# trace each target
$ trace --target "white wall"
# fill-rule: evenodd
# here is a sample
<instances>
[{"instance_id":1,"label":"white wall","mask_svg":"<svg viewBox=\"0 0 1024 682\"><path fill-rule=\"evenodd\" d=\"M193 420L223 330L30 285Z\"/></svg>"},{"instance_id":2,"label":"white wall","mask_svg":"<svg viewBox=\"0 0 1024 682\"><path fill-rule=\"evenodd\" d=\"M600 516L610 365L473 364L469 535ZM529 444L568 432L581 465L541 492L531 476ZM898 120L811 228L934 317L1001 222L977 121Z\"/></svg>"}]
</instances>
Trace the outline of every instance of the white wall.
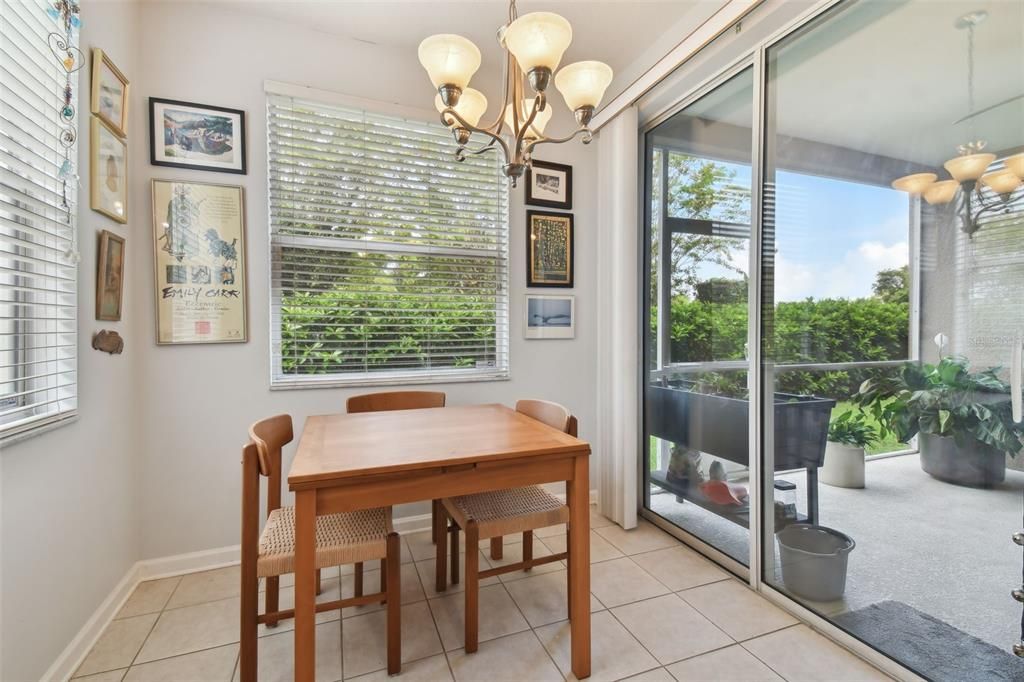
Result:
<instances>
[{"instance_id":1,"label":"white wall","mask_svg":"<svg viewBox=\"0 0 1024 682\"><path fill-rule=\"evenodd\" d=\"M130 329L147 303L130 281L126 287L123 322L94 322L97 230L108 229L133 242L144 227L145 205L129 201L129 225L122 226L89 209L88 151L89 147L89 74L83 70L78 93L80 132L78 151L82 180L79 196L79 226L81 261L79 273L79 418L75 422L2 449L0 491L0 545L2 549L2 664L0 680L38 680L139 556L136 485L138 479L137 424L141 414L133 381L144 349ZM103 48L131 80L137 75L138 15L136 5L86 0L82 3L83 25L80 44L84 52L94 46ZM91 334L101 328L116 329L127 339L123 355L112 356L90 349ZM136 105L130 123L132 136L145 123Z\"/></svg>"},{"instance_id":2,"label":"white wall","mask_svg":"<svg viewBox=\"0 0 1024 682\"><path fill-rule=\"evenodd\" d=\"M264 79L269 79L428 109L434 95L412 48L403 53L214 6L176 2L148 2L141 9L144 34L136 94L218 105L247 110L249 174L243 176L152 167L143 144L135 145L135 167L141 182L153 178L171 178L245 185L246 194L250 342L217 346L155 346L152 298L152 243L149 192L140 193L130 255L145 267L134 282L142 300L137 317L142 323L129 343L139 353L142 409L138 512L142 531L141 558L155 557L238 543L239 453L249 422L284 411L293 415L297 430L309 414L343 411L346 397L355 392L340 389L269 391L268 240ZM569 341L524 341L521 322L525 279L525 212L521 187L511 197L511 381L443 385L450 404L498 402L509 404L522 397L541 397L564 403L580 417L582 438L595 438L594 332L597 302L592 294L595 282L596 150L578 143L539 149L538 158L573 164L576 232L576 288L577 304L577 339ZM427 511L421 506L397 510L399 514Z\"/></svg>"}]
</instances>

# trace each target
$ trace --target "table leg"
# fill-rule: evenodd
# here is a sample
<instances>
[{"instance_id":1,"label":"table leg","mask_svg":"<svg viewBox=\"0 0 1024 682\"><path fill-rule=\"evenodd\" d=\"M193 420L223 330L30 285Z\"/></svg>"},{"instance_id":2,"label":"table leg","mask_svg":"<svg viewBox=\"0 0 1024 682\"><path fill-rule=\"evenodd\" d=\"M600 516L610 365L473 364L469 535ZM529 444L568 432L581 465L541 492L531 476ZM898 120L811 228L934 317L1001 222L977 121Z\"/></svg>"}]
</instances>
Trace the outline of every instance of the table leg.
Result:
<instances>
[{"instance_id":1,"label":"table leg","mask_svg":"<svg viewBox=\"0 0 1024 682\"><path fill-rule=\"evenodd\" d=\"M294 681L299 682L313 682L315 665L315 551L316 490L301 490L296 492L295 523L295 552L294 623Z\"/></svg>"},{"instance_id":2,"label":"table leg","mask_svg":"<svg viewBox=\"0 0 1024 682\"><path fill-rule=\"evenodd\" d=\"M573 479L567 482L567 498L570 514L568 542L569 563L568 588L571 595L570 623L571 645L571 666L573 674L580 680L591 675L590 579L589 538L589 461L586 456L575 457Z\"/></svg>"}]
</instances>

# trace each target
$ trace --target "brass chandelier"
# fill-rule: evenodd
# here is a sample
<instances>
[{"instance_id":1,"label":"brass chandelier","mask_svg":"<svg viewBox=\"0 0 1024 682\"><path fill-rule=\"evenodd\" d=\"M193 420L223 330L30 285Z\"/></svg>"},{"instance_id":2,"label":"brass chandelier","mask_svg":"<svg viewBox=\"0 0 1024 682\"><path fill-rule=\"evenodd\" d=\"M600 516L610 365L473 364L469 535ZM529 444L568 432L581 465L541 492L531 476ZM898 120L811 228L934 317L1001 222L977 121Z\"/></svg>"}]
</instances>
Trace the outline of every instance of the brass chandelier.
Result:
<instances>
[{"instance_id":1,"label":"brass chandelier","mask_svg":"<svg viewBox=\"0 0 1024 682\"><path fill-rule=\"evenodd\" d=\"M434 105L440 113L442 123L452 130L457 144L455 155L460 162L469 154L480 154L499 147L504 155L503 171L514 186L530 165L533 150L538 144L567 142L579 135L585 145L593 139L589 123L614 74L607 64L596 61L582 61L557 68L572 39L572 28L567 20L552 12L534 12L518 17L515 0L510 0L507 24L498 29L498 42L506 52L503 79L503 101L496 118L489 125L478 125L488 106L487 98L479 91L467 86L481 63L481 52L470 40L456 34L439 34L428 37L419 45L418 56L438 94ZM546 93L552 80L575 117L578 127L572 134L562 138L545 137L544 130L552 115ZM486 138L486 142L475 148L468 146L473 133Z\"/></svg>"}]
</instances>

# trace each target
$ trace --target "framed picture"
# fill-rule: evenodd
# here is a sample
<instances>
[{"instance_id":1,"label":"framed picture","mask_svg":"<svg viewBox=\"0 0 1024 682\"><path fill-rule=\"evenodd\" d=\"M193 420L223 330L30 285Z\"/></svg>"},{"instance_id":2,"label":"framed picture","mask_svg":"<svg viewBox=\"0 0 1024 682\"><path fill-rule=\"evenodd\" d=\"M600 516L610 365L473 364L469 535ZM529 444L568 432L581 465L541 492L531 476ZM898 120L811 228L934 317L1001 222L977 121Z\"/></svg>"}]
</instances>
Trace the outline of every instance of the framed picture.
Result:
<instances>
[{"instance_id":1,"label":"framed picture","mask_svg":"<svg viewBox=\"0 0 1024 682\"><path fill-rule=\"evenodd\" d=\"M113 128L95 114L91 119L90 152L90 208L122 224L127 223L127 142L121 139Z\"/></svg>"},{"instance_id":2,"label":"framed picture","mask_svg":"<svg viewBox=\"0 0 1024 682\"><path fill-rule=\"evenodd\" d=\"M101 49L95 47L92 51L92 66L91 111L107 124L121 137L127 137L129 93L129 81Z\"/></svg>"},{"instance_id":3,"label":"framed picture","mask_svg":"<svg viewBox=\"0 0 1024 682\"><path fill-rule=\"evenodd\" d=\"M561 287L570 288L574 286L574 255L573 214L527 211L527 287Z\"/></svg>"},{"instance_id":4,"label":"framed picture","mask_svg":"<svg viewBox=\"0 0 1024 682\"><path fill-rule=\"evenodd\" d=\"M526 297L524 335L525 339L572 339L575 335L575 323L574 296L559 296L537 295L528 294Z\"/></svg>"},{"instance_id":5,"label":"framed picture","mask_svg":"<svg viewBox=\"0 0 1024 682\"><path fill-rule=\"evenodd\" d=\"M157 343L162 344L185 344L247 342L247 310L244 199L243 188L239 186L163 180L152 180L152 187L157 323Z\"/></svg>"},{"instance_id":6,"label":"framed picture","mask_svg":"<svg viewBox=\"0 0 1024 682\"><path fill-rule=\"evenodd\" d=\"M99 234L96 292L96 320L121 321L125 249L125 239L109 231L103 230Z\"/></svg>"},{"instance_id":7,"label":"framed picture","mask_svg":"<svg viewBox=\"0 0 1024 682\"><path fill-rule=\"evenodd\" d=\"M151 164L172 167L246 174L245 121L245 111L156 98L149 98L150 116Z\"/></svg>"},{"instance_id":8,"label":"framed picture","mask_svg":"<svg viewBox=\"0 0 1024 682\"><path fill-rule=\"evenodd\" d=\"M526 187L526 204L568 210L572 210L572 166L535 160L527 170Z\"/></svg>"}]
</instances>

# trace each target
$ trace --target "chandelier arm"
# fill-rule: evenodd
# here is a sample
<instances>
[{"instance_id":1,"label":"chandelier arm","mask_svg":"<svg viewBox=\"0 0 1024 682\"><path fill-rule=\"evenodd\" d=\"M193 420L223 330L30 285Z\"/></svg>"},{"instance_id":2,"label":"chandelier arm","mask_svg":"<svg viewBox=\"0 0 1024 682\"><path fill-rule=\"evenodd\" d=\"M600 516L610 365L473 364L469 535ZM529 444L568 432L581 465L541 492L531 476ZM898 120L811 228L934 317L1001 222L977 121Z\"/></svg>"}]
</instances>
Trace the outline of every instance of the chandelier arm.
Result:
<instances>
[{"instance_id":1,"label":"chandelier arm","mask_svg":"<svg viewBox=\"0 0 1024 682\"><path fill-rule=\"evenodd\" d=\"M534 140L527 145L523 152L527 154L532 153L533 148L538 145L547 143L554 144L561 144L569 141L583 133L583 144L589 144L593 138L593 133L588 126L581 126L568 136L557 138L542 137Z\"/></svg>"},{"instance_id":2,"label":"chandelier arm","mask_svg":"<svg viewBox=\"0 0 1024 682\"><path fill-rule=\"evenodd\" d=\"M460 127L472 133L479 133L491 138L492 143L495 142L500 145L505 153L506 158L510 158L510 151L506 142L498 135L486 129L471 125L464 119L453 109L449 107L444 110L441 114L441 119L446 125L450 125L446 121L445 116L450 115L458 123Z\"/></svg>"},{"instance_id":3,"label":"chandelier arm","mask_svg":"<svg viewBox=\"0 0 1024 682\"><path fill-rule=\"evenodd\" d=\"M495 146L495 138L490 138L488 143L476 149L470 149L467 144L460 149L465 153L472 155L477 155L482 154L494 148Z\"/></svg>"}]
</instances>

